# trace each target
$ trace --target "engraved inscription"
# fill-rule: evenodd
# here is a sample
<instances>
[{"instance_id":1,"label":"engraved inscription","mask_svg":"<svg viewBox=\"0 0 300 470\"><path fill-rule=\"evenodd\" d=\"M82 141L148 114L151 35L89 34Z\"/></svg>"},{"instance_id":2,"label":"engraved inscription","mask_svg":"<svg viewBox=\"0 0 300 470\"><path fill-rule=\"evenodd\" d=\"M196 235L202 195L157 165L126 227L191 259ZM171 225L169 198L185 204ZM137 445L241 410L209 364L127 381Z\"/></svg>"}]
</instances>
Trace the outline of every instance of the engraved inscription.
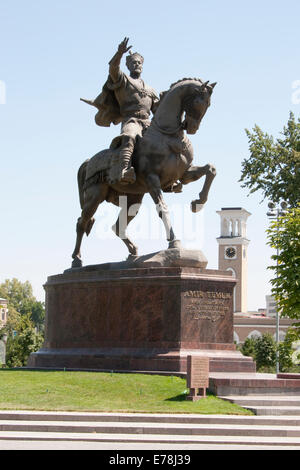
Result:
<instances>
[{"instance_id":1,"label":"engraved inscription","mask_svg":"<svg viewBox=\"0 0 300 470\"><path fill-rule=\"evenodd\" d=\"M208 298L225 299L229 299L231 298L231 294L230 293L222 292L201 291L193 291L189 290L191 291L187 291L184 293L184 297L204 298Z\"/></svg>"},{"instance_id":2,"label":"engraved inscription","mask_svg":"<svg viewBox=\"0 0 300 470\"><path fill-rule=\"evenodd\" d=\"M185 307L186 311L191 314L193 320L209 320L215 322L221 319L230 311L230 307L231 293L221 292L199 291L187 291L184 293L184 297L187 298L188 302Z\"/></svg>"},{"instance_id":3,"label":"engraved inscription","mask_svg":"<svg viewBox=\"0 0 300 470\"><path fill-rule=\"evenodd\" d=\"M207 388L209 381L209 358L205 357L187 356L187 384L188 388L196 389L197 388Z\"/></svg>"}]
</instances>

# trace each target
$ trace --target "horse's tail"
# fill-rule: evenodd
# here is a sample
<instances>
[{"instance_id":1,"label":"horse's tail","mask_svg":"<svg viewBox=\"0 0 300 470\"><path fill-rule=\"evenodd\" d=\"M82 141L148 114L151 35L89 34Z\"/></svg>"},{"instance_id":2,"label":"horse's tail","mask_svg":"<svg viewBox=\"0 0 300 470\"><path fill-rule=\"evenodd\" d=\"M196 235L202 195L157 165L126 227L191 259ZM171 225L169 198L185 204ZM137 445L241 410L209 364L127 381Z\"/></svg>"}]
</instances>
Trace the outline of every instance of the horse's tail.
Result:
<instances>
[{"instance_id":1,"label":"horse's tail","mask_svg":"<svg viewBox=\"0 0 300 470\"><path fill-rule=\"evenodd\" d=\"M81 209L83 208L84 200L84 187L86 175L86 168L89 160L85 160L87 161L83 162L78 171L77 178L79 194L79 197Z\"/></svg>"}]
</instances>

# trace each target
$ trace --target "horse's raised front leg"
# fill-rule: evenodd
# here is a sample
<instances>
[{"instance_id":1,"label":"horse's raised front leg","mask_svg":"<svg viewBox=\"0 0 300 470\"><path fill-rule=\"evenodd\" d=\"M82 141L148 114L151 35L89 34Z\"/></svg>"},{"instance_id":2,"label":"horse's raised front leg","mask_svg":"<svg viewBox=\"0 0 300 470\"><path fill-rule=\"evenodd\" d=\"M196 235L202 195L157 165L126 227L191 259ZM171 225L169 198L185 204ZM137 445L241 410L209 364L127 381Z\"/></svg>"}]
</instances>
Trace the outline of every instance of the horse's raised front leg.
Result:
<instances>
[{"instance_id":1,"label":"horse's raised front leg","mask_svg":"<svg viewBox=\"0 0 300 470\"><path fill-rule=\"evenodd\" d=\"M199 198L191 202L191 210L194 212L199 212L203 207L207 200L209 191L211 186L212 182L216 175L216 169L212 164L208 164L202 167L192 166L188 168L180 180L183 184L187 184L191 182L195 181L199 179L203 176L205 176L204 186L199 194Z\"/></svg>"},{"instance_id":2,"label":"horse's raised front leg","mask_svg":"<svg viewBox=\"0 0 300 470\"><path fill-rule=\"evenodd\" d=\"M155 174L151 174L146 177L146 181L148 186L149 192L156 206L157 211L159 216L162 220L166 231L167 239L169 243L169 248L173 248L179 246L180 246L180 242L176 238L171 224L169 212L168 208L163 198L163 193L162 191L159 177Z\"/></svg>"},{"instance_id":3,"label":"horse's raised front leg","mask_svg":"<svg viewBox=\"0 0 300 470\"><path fill-rule=\"evenodd\" d=\"M142 200L144 195L136 194L130 194L121 198L120 199L119 206L122 207L116 222L112 228L116 235L121 238L127 247L131 256L138 256L138 248L127 235L126 230L128 225L138 213Z\"/></svg>"},{"instance_id":4,"label":"horse's raised front leg","mask_svg":"<svg viewBox=\"0 0 300 470\"><path fill-rule=\"evenodd\" d=\"M93 185L86 190L84 194L84 199L82 209L81 217L78 219L76 227L76 242L74 251L72 255L73 260L72 267L82 267L81 255L81 251L80 253L82 239L85 232L88 236L90 232L94 223L93 215L94 215L100 203L104 201L108 190L108 185Z\"/></svg>"}]
</instances>

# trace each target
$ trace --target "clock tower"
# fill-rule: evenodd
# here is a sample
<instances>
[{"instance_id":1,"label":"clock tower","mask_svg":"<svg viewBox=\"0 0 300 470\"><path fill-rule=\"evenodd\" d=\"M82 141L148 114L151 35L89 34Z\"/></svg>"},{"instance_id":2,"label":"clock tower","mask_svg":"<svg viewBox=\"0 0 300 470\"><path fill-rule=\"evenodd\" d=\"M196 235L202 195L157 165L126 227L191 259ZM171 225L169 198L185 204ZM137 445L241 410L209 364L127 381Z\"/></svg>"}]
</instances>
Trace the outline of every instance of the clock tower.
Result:
<instances>
[{"instance_id":1,"label":"clock tower","mask_svg":"<svg viewBox=\"0 0 300 470\"><path fill-rule=\"evenodd\" d=\"M216 212L220 215L221 223L221 234L217 241L219 245L219 270L231 270L237 281L234 293L234 312L247 312L247 279L248 261L247 252L249 241L246 237L246 229L247 219L251 214L243 208L236 207L224 208Z\"/></svg>"}]
</instances>

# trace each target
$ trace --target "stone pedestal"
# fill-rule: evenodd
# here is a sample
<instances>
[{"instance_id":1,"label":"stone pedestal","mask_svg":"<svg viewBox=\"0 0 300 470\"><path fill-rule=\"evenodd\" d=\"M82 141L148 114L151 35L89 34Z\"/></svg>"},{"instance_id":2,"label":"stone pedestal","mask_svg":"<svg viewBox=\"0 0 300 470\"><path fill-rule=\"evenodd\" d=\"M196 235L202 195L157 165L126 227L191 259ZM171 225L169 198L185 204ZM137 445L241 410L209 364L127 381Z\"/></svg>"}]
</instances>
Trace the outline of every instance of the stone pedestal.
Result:
<instances>
[{"instance_id":1,"label":"stone pedestal","mask_svg":"<svg viewBox=\"0 0 300 470\"><path fill-rule=\"evenodd\" d=\"M229 271L208 270L201 267L172 266L130 267L125 264L115 263L68 270L63 274L51 276L45 285L46 295L46 321L45 342L43 348L30 356L28 367L89 369L123 371L149 371L186 372L187 355L202 355L210 358L210 371L255 371L255 366L251 358L246 358L236 351L233 341L233 289L236 282Z\"/></svg>"}]
</instances>

